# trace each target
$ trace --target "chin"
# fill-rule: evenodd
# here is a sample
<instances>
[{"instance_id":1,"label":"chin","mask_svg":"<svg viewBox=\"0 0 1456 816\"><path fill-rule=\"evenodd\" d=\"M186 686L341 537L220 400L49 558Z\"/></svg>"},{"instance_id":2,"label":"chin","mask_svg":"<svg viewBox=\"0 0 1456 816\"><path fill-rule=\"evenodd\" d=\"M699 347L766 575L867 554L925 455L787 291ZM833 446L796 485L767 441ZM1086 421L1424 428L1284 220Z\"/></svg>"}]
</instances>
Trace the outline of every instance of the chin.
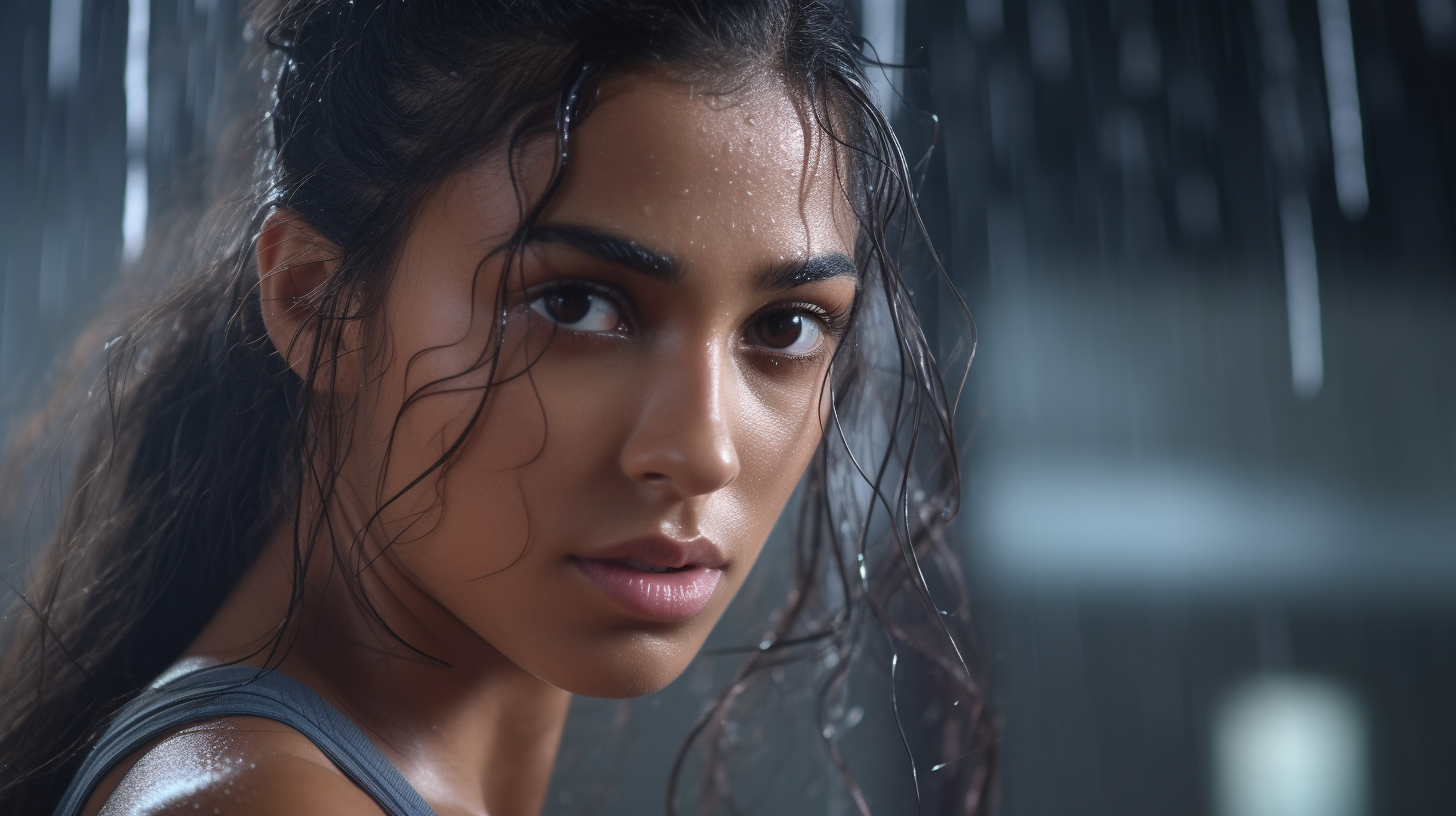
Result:
<instances>
[{"instance_id":1,"label":"chin","mask_svg":"<svg viewBox=\"0 0 1456 816\"><path fill-rule=\"evenodd\" d=\"M667 636L644 633L634 633L614 638L605 638L588 648L577 650L549 668L532 672L540 679L563 690L577 695L609 699L622 699L644 696L661 690L679 677L695 657L701 645L701 639L693 638L691 643L685 643L683 636Z\"/></svg>"}]
</instances>

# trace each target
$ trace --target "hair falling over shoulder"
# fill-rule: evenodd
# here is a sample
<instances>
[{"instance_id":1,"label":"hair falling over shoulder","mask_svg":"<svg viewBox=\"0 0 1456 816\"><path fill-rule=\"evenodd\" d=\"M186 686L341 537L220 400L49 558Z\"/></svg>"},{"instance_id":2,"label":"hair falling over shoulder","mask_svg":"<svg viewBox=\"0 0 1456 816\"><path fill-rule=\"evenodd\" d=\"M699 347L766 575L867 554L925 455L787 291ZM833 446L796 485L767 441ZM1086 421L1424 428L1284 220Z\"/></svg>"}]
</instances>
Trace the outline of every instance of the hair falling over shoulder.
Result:
<instances>
[{"instance_id":1,"label":"hair falling over shoulder","mask_svg":"<svg viewBox=\"0 0 1456 816\"><path fill-rule=\"evenodd\" d=\"M211 618L273 530L294 523L294 575L302 576L315 546L338 546L321 526L296 523L306 489L326 497L340 463L350 418L301 383L268 339L258 301L254 237L265 216L279 207L297 212L339 251L338 264L318 299L308 371L326 372L349 322L370 319L415 206L439 179L495 150L513 150L530 134L555 134L564 165L572 122L589 115L593 87L612 72L657 63L711 78L774 70L785 78L807 117L842 147L846 185L859 225L860 304L831 368L831 424L799 493L792 590L763 638L696 725L674 764L667 809L674 814L692 799L706 812L736 812L732 770L744 750L735 722L751 719L777 668L811 666L816 690L812 717L858 813L871 813L835 731L852 668L888 652L892 709L921 813L986 813L994 771L993 727L964 581L947 537L960 496L954 408L961 365L947 388L897 265L906 243L924 241L909 164L871 93L865 72L876 67L833 0L492 0L418 3L401 0L280 0L256 10L268 88L251 216L232 226L233 241L217 258L178 279L162 300L127 319L121 335L105 345L96 379L64 422L84 432L68 469L60 517L7 609L0 637L0 813L43 814L53 808L85 749L113 714L182 653ZM538 201L522 200L516 247L550 200L554 186ZM974 328L965 312L964 366L974 348ZM895 682L912 665L913 694ZM943 270L931 270L954 298Z\"/></svg>"}]
</instances>

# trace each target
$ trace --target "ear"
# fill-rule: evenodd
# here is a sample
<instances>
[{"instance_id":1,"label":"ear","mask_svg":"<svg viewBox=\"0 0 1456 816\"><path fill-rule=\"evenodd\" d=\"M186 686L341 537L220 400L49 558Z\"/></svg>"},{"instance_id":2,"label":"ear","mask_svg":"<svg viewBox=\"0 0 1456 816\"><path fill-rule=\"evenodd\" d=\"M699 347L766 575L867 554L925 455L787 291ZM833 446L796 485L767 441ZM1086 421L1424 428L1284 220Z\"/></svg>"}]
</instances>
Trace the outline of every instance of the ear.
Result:
<instances>
[{"instance_id":1,"label":"ear","mask_svg":"<svg viewBox=\"0 0 1456 816\"><path fill-rule=\"evenodd\" d=\"M307 380L310 354L317 339L318 322L316 317L323 288L337 266L342 251L321 235L297 211L278 208L267 217L258 235L256 246L260 301L263 320L271 342L293 371L301 378ZM317 377L315 384L339 381L342 370L331 377Z\"/></svg>"}]
</instances>

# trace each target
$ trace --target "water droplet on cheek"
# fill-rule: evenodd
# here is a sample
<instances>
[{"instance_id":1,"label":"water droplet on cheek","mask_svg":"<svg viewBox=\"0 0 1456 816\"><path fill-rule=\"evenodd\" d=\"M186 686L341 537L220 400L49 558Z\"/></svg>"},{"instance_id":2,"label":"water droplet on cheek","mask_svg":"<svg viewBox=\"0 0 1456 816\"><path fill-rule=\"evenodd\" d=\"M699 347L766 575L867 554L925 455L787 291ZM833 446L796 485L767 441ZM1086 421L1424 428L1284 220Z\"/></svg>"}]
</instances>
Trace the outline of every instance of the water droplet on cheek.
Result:
<instances>
[{"instance_id":1,"label":"water droplet on cheek","mask_svg":"<svg viewBox=\"0 0 1456 816\"><path fill-rule=\"evenodd\" d=\"M655 206L652 204L647 204L643 206L642 211L644 216L650 216L654 215L655 211Z\"/></svg>"}]
</instances>

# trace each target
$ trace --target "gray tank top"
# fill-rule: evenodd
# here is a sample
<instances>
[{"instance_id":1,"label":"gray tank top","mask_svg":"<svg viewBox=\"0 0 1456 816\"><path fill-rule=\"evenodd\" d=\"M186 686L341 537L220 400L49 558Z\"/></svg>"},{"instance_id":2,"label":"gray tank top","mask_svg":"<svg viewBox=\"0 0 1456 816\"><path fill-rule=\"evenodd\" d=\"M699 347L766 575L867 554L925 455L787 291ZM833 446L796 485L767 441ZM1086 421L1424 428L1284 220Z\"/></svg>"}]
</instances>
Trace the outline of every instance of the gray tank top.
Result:
<instances>
[{"instance_id":1,"label":"gray tank top","mask_svg":"<svg viewBox=\"0 0 1456 816\"><path fill-rule=\"evenodd\" d=\"M352 721L300 683L279 672L244 666L220 666L181 673L169 672L121 710L88 755L56 808L55 816L78 816L98 782L117 764L163 732L188 723L206 719L235 716L261 717L287 725L309 739L349 778L374 799L388 816L435 816L434 811Z\"/></svg>"}]
</instances>

